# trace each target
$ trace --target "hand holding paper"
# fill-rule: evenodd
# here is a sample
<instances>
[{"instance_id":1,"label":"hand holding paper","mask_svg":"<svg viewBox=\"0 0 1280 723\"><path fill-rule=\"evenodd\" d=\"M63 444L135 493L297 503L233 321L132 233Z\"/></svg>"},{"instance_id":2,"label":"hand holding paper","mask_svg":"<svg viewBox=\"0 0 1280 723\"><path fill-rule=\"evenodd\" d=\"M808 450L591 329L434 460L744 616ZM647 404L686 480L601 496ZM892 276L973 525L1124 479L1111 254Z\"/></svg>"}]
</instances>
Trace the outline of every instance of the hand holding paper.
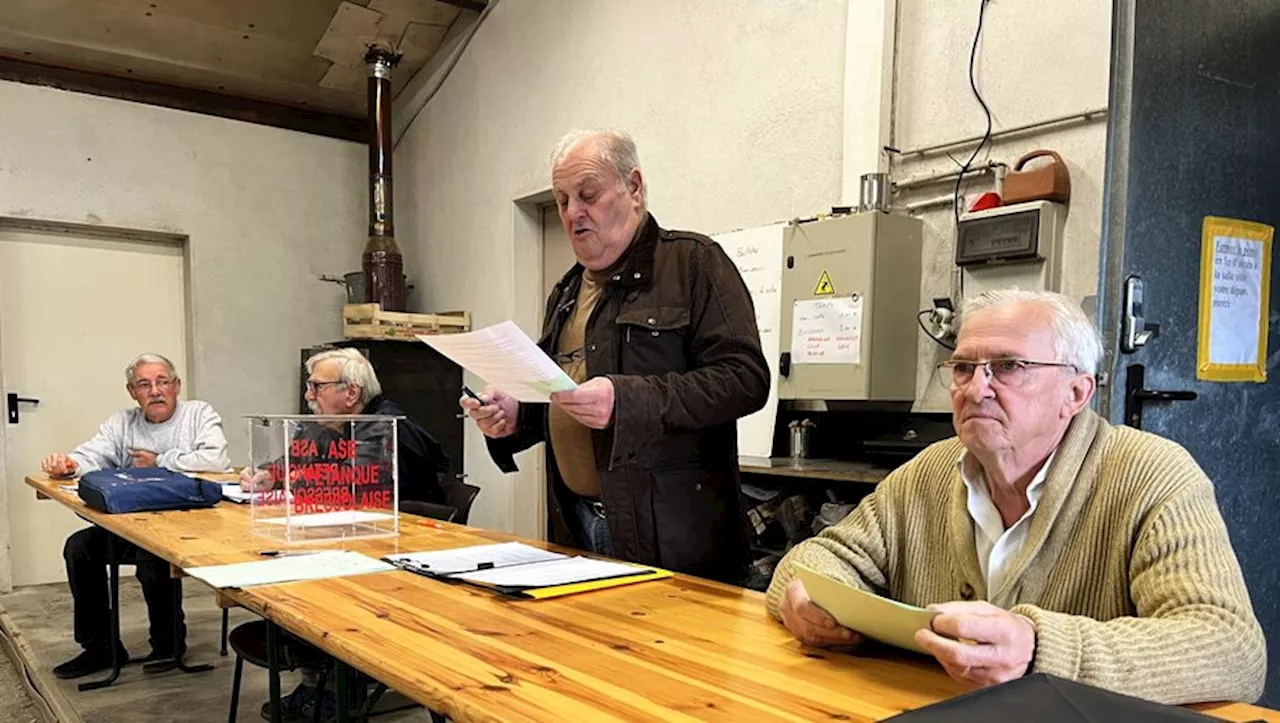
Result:
<instances>
[{"instance_id":1,"label":"hand holding paper","mask_svg":"<svg viewBox=\"0 0 1280 723\"><path fill-rule=\"evenodd\" d=\"M954 602L929 606L929 610L936 613L930 628L915 632L915 641L935 657L953 680L975 687L994 685L1019 678L1026 674L1034 657L1037 631L1029 620L984 601Z\"/></svg>"},{"instance_id":2,"label":"hand holding paper","mask_svg":"<svg viewBox=\"0 0 1280 723\"><path fill-rule=\"evenodd\" d=\"M612 421L615 399L615 390L612 381L607 377L595 377L582 384L576 390L565 392L558 392L552 395L551 400L567 414L583 425L591 429L606 429Z\"/></svg>"},{"instance_id":3,"label":"hand holding paper","mask_svg":"<svg viewBox=\"0 0 1280 723\"><path fill-rule=\"evenodd\" d=\"M823 647L835 645L855 645L862 642L862 637L848 628L838 624L834 617L813 603L801 580L792 580L787 587L785 597L780 609L784 624L802 643L816 647Z\"/></svg>"},{"instance_id":4,"label":"hand holding paper","mask_svg":"<svg viewBox=\"0 0 1280 723\"><path fill-rule=\"evenodd\" d=\"M859 634L901 648L927 654L932 653L916 640L917 631L930 629L931 622L938 613L884 598L822 575L797 563L795 567L797 577L812 600L838 622Z\"/></svg>"},{"instance_id":5,"label":"hand holding paper","mask_svg":"<svg viewBox=\"0 0 1280 723\"><path fill-rule=\"evenodd\" d=\"M516 433L518 425L519 401L496 388L487 386L478 399L465 394L459 401L461 407L473 418L484 435L491 438L502 438Z\"/></svg>"}]
</instances>

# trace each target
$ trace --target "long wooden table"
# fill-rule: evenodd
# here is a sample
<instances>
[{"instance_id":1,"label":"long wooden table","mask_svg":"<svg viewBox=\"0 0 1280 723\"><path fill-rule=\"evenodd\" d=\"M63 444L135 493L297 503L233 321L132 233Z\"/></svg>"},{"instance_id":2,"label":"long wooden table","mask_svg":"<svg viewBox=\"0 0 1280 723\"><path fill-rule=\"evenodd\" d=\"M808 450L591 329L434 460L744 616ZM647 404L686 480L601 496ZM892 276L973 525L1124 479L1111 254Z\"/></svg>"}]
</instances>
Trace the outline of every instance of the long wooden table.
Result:
<instances>
[{"instance_id":1,"label":"long wooden table","mask_svg":"<svg viewBox=\"0 0 1280 723\"><path fill-rule=\"evenodd\" d=\"M369 575L222 591L227 597L418 702L459 721L666 720L879 720L962 692L932 661L904 653L859 657L804 647L768 615L760 593L686 576L548 600L514 600L460 584L443 583L400 570ZM87 509L75 494L42 477L27 477L29 486L180 568L252 560L275 543L251 532L248 508L225 503L208 510L110 515ZM402 515L400 537L332 545L376 555L517 539L510 535ZM1280 713L1243 704L1204 704L1196 708L1226 720L1280 720Z\"/></svg>"}]
</instances>

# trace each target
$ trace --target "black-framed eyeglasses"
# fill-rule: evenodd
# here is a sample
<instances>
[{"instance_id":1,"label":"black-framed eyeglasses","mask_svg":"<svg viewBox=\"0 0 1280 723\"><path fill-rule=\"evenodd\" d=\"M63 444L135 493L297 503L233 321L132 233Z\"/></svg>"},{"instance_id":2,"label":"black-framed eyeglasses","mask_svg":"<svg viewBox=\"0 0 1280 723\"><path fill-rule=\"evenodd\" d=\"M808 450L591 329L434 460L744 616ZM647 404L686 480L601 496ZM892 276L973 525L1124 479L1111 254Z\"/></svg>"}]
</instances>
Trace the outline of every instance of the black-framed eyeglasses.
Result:
<instances>
[{"instance_id":1,"label":"black-framed eyeglasses","mask_svg":"<svg viewBox=\"0 0 1280 723\"><path fill-rule=\"evenodd\" d=\"M134 390L141 393L149 393L154 389L167 389L171 388L177 383L177 379L169 378L159 378L153 381L151 380L140 380L135 382L131 385Z\"/></svg>"},{"instance_id":2,"label":"black-framed eyeglasses","mask_svg":"<svg viewBox=\"0 0 1280 723\"><path fill-rule=\"evenodd\" d=\"M569 352L557 353L550 356L558 365L563 367L580 362L585 358L585 347L579 347Z\"/></svg>"},{"instance_id":3,"label":"black-framed eyeglasses","mask_svg":"<svg viewBox=\"0 0 1280 723\"><path fill-rule=\"evenodd\" d=\"M317 393L326 386L331 385L340 385L346 383L340 380L324 381L315 381L308 379L305 383L307 391L313 393Z\"/></svg>"},{"instance_id":4,"label":"black-framed eyeglasses","mask_svg":"<svg viewBox=\"0 0 1280 723\"><path fill-rule=\"evenodd\" d=\"M953 359L942 362L937 367L940 382L952 389L964 388L972 381L978 368L984 369L987 381L1008 388L1018 388L1024 383L1029 369L1040 367L1051 367L1077 369L1075 365L1068 363L1040 361L1012 358L988 360L973 360Z\"/></svg>"}]
</instances>

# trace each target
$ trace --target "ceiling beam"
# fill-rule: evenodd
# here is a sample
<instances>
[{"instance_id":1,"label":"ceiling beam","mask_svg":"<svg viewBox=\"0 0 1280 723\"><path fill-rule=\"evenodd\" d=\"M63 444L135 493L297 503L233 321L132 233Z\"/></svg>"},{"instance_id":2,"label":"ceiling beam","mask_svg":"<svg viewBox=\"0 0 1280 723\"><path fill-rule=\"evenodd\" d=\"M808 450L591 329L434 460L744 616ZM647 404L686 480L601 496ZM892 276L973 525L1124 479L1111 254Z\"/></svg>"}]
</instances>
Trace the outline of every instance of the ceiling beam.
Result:
<instances>
[{"instance_id":1,"label":"ceiling beam","mask_svg":"<svg viewBox=\"0 0 1280 723\"><path fill-rule=\"evenodd\" d=\"M487 4L484 0L435 0L438 2L465 10L476 12L481 12L486 8Z\"/></svg>"},{"instance_id":2,"label":"ceiling beam","mask_svg":"<svg viewBox=\"0 0 1280 723\"><path fill-rule=\"evenodd\" d=\"M368 141L368 123L365 117L354 117L178 86L20 60L0 55L0 80L43 86L160 106L363 143Z\"/></svg>"}]
</instances>

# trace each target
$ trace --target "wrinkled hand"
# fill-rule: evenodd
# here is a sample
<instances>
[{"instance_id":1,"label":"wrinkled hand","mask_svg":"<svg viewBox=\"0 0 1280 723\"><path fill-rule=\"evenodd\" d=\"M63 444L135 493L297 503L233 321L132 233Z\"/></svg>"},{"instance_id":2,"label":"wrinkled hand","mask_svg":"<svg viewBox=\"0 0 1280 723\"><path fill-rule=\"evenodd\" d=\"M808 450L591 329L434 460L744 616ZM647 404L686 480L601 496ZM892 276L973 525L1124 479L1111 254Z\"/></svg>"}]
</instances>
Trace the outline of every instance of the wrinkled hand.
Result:
<instances>
[{"instance_id":1,"label":"wrinkled hand","mask_svg":"<svg viewBox=\"0 0 1280 723\"><path fill-rule=\"evenodd\" d=\"M156 467L157 454L153 451L142 449L129 449L129 455L131 459L130 466L135 467Z\"/></svg>"},{"instance_id":2,"label":"wrinkled hand","mask_svg":"<svg viewBox=\"0 0 1280 723\"><path fill-rule=\"evenodd\" d=\"M78 468L78 464L65 453L58 452L49 455L42 460L41 465L42 471L50 477L59 478L71 477L75 474Z\"/></svg>"},{"instance_id":3,"label":"wrinkled hand","mask_svg":"<svg viewBox=\"0 0 1280 723\"><path fill-rule=\"evenodd\" d=\"M784 599L780 607L780 612L785 626L804 644L817 647L860 644L863 639L861 635L845 627L839 625L832 616L813 603L800 580L792 580L787 586Z\"/></svg>"},{"instance_id":4,"label":"wrinkled hand","mask_svg":"<svg viewBox=\"0 0 1280 723\"><path fill-rule=\"evenodd\" d=\"M571 417L588 428L598 430L607 428L612 422L615 398L615 392L612 380L607 377L595 377L580 385L572 392L559 392L551 395L551 401Z\"/></svg>"},{"instance_id":5,"label":"wrinkled hand","mask_svg":"<svg viewBox=\"0 0 1280 723\"><path fill-rule=\"evenodd\" d=\"M482 402L465 395L459 399L460 406L473 418L484 435L491 438L503 438L515 433L518 425L519 401L494 387L486 386L480 395Z\"/></svg>"},{"instance_id":6,"label":"wrinkled hand","mask_svg":"<svg viewBox=\"0 0 1280 723\"><path fill-rule=\"evenodd\" d=\"M994 685L1019 678L1026 674L1034 658L1036 643L1036 632L1032 623L1027 619L983 601L931 604L928 609L940 612L933 620L931 630L920 629L915 635L916 642L933 654L952 679L975 688Z\"/></svg>"},{"instance_id":7,"label":"wrinkled hand","mask_svg":"<svg viewBox=\"0 0 1280 723\"><path fill-rule=\"evenodd\" d=\"M242 491L251 493L268 489L271 485L269 472L260 469L252 470L247 467L242 469L239 475L239 484Z\"/></svg>"}]
</instances>

